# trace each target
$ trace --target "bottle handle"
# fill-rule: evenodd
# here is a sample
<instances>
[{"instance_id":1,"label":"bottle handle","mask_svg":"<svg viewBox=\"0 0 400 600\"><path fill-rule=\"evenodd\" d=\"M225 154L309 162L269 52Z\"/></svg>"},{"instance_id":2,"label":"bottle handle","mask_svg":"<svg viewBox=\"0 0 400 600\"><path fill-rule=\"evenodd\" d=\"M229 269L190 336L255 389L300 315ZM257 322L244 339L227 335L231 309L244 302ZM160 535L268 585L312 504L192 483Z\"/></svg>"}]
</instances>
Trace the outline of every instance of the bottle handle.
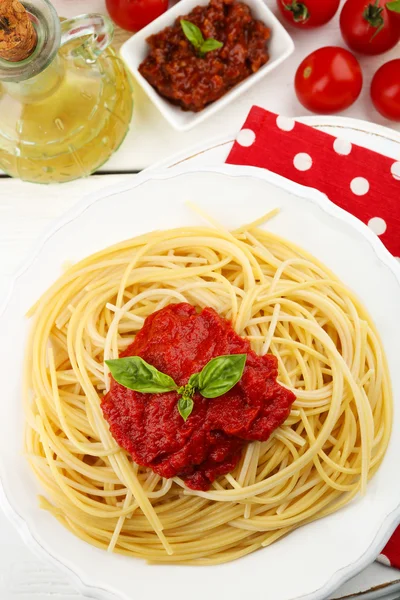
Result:
<instances>
[{"instance_id":1,"label":"bottle handle","mask_svg":"<svg viewBox=\"0 0 400 600\"><path fill-rule=\"evenodd\" d=\"M71 49L70 54L73 58L83 58L86 63L94 63L103 51L111 44L114 33L114 27L112 22L108 17L98 14L85 14L73 18L61 21L61 47L80 38L87 38L79 45L74 44Z\"/></svg>"}]
</instances>

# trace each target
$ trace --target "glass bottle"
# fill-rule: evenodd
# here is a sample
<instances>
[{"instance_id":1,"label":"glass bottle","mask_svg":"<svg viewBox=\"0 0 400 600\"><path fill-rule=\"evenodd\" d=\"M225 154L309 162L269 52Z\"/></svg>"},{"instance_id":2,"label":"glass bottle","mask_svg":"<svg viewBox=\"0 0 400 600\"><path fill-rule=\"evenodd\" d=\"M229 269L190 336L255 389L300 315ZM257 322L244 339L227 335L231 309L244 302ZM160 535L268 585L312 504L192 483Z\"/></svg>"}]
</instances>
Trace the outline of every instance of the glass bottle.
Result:
<instances>
[{"instance_id":1,"label":"glass bottle","mask_svg":"<svg viewBox=\"0 0 400 600\"><path fill-rule=\"evenodd\" d=\"M12 62L0 58L0 168L11 176L38 183L64 182L88 175L100 167L121 144L129 127L133 106L131 86L122 63L110 46L113 35L113 25L106 16L92 14L84 15L68 20L59 19L55 10L48 0L29 0L22 2L36 31L37 43L32 55L18 62Z\"/></svg>"}]
</instances>

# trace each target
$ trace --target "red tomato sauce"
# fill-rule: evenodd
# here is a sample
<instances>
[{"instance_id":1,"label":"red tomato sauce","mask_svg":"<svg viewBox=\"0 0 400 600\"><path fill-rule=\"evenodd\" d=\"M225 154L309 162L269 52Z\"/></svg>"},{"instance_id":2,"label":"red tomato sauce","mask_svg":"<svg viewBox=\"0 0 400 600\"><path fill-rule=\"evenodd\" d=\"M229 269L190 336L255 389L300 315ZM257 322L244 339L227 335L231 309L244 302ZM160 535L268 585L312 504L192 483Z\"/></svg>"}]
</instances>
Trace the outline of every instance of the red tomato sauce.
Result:
<instances>
[{"instance_id":1,"label":"red tomato sauce","mask_svg":"<svg viewBox=\"0 0 400 600\"><path fill-rule=\"evenodd\" d=\"M136 463L148 467L165 478L180 476L189 488L206 491L216 478L233 470L240 459L243 448L249 440L266 441L274 430L288 418L295 395L277 383L277 358L272 355L258 356L251 350L249 342L235 333L229 321L222 318L211 308L205 308L199 313L188 303L170 305L148 317L133 342L121 356L139 356L162 372L171 376L178 385L185 385L193 373L198 373L212 358L222 355L247 353L247 359L242 378L229 392L215 399L205 399L197 392L194 397L194 409L185 423L177 408L178 394L174 392L159 394L144 394L127 389L112 379L110 390L102 400L102 409L113 436L120 446L129 452Z\"/></svg>"},{"instance_id":2,"label":"red tomato sauce","mask_svg":"<svg viewBox=\"0 0 400 600\"><path fill-rule=\"evenodd\" d=\"M167 28L151 36L147 40L150 50L149 54L139 67L139 71L148 82L163 96L186 111L199 112L207 105L220 98L236 85L261 68L269 59L267 44L271 32L264 23L253 18L250 8L246 4L232 0L212 0L208 6L196 6L189 15L178 18L173 26ZM223 47L209 52L201 58L190 41L185 37L180 23L181 19L187 20L200 28L204 39L215 39L223 43Z\"/></svg>"}]
</instances>

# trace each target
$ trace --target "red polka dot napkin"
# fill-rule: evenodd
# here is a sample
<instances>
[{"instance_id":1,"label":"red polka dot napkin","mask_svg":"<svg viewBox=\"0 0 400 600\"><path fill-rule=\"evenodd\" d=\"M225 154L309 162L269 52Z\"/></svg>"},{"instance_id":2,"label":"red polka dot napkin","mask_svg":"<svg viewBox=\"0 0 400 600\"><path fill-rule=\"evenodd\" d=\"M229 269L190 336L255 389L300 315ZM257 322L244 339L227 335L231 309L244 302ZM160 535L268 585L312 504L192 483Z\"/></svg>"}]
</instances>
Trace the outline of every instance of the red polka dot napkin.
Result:
<instances>
[{"instance_id":1,"label":"red polka dot napkin","mask_svg":"<svg viewBox=\"0 0 400 600\"><path fill-rule=\"evenodd\" d=\"M250 165L267 169L303 185L315 188L326 194L331 201L356 216L372 229L395 257L400 257L400 155L398 162L392 159L339 138L334 137L314 128L275 114L258 107L253 107L250 112L227 159L227 164Z\"/></svg>"},{"instance_id":2,"label":"red polka dot napkin","mask_svg":"<svg viewBox=\"0 0 400 600\"><path fill-rule=\"evenodd\" d=\"M398 161L387 157L288 118L274 114L259 107L253 107L246 120L227 159L228 164L247 165L265 168L300 184L318 189L326 194L331 201L356 216L374 231L392 254L400 259L400 155ZM377 559L383 563L400 569L400 526Z\"/></svg>"}]
</instances>

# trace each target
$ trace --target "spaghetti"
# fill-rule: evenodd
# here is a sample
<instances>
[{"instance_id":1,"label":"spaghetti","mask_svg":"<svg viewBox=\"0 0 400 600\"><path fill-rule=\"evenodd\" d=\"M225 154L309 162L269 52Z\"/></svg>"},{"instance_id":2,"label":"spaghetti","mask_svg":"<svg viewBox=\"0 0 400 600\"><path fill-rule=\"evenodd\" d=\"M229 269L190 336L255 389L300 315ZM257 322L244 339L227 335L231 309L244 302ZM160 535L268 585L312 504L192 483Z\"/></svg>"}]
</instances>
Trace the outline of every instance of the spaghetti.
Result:
<instances>
[{"instance_id":1,"label":"spaghetti","mask_svg":"<svg viewBox=\"0 0 400 600\"><path fill-rule=\"evenodd\" d=\"M363 491L382 460L390 437L392 414L391 389L386 361L376 329L358 299L323 265L300 248L258 227L263 219L229 233L222 228L195 227L149 233L106 249L69 268L32 309L34 325L28 345L25 391L26 426L25 445L27 457L48 498L40 497L41 505L79 537L95 546L153 562L209 565L233 560L271 543L301 525L334 512ZM208 491L189 490L178 476L168 480L137 464L116 444L102 415L100 403L111 382L105 360L115 358L131 344L147 316L169 304L187 302L199 308L210 307L232 322L235 332L249 340L256 354L272 353L278 358L280 382L297 396L287 421L265 442L249 442L234 471L215 480Z\"/></svg>"}]
</instances>

